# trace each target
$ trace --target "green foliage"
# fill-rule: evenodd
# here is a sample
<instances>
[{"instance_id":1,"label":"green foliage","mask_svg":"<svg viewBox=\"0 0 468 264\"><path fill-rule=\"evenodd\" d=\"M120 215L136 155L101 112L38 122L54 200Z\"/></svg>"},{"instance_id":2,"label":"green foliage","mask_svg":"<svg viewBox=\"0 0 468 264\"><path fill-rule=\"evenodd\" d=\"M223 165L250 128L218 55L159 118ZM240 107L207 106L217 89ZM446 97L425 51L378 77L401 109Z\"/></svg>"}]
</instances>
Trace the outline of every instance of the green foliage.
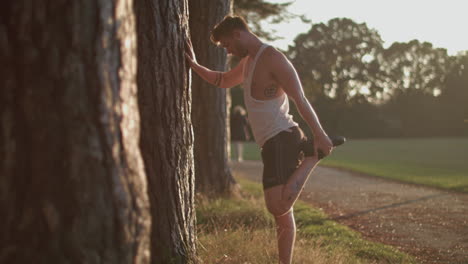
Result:
<instances>
[{"instance_id":1,"label":"green foliage","mask_svg":"<svg viewBox=\"0 0 468 264\"><path fill-rule=\"evenodd\" d=\"M335 99L335 103L342 105L348 104L351 99L359 97L367 93L369 97L375 96L383 88L379 84L384 78L384 73L379 66L379 58L382 51L382 41L379 34L375 30L369 29L365 23L359 24L350 19L342 18L331 19L328 23L313 24L309 31L296 37L294 45L289 48L288 55L302 79L303 84L307 89L308 98L313 100L322 94Z\"/></svg>"},{"instance_id":2,"label":"green foliage","mask_svg":"<svg viewBox=\"0 0 468 264\"><path fill-rule=\"evenodd\" d=\"M453 61L452 66L447 75L445 81L443 88L442 93L438 98L438 102L440 107L439 112L441 117L438 125L448 131L451 131L451 135L456 136L468 136L468 51L457 56L452 58Z\"/></svg>"},{"instance_id":3,"label":"green foliage","mask_svg":"<svg viewBox=\"0 0 468 264\"><path fill-rule=\"evenodd\" d=\"M446 49L434 48L431 43L414 40L406 43L394 43L387 49L383 53L384 59L382 62L382 66L389 75L386 81L386 89L389 94L403 94L414 90L418 90L426 94L435 95L441 92L444 81L447 71L450 67L450 61Z\"/></svg>"},{"instance_id":4,"label":"green foliage","mask_svg":"<svg viewBox=\"0 0 468 264\"><path fill-rule=\"evenodd\" d=\"M353 138L374 137L389 137L468 136L468 111L468 81L466 53L450 58L445 49L435 48L430 43L414 40L407 43L395 43L387 49L383 49L380 37L376 31L368 28L365 24L358 24L349 19L332 19L326 24L314 24L308 33L301 34L296 38L294 46L290 46L288 55L299 73L306 95L317 112L324 128L330 134L342 134ZM291 112L304 130L309 130L293 106Z\"/></svg>"},{"instance_id":5,"label":"green foliage","mask_svg":"<svg viewBox=\"0 0 468 264\"><path fill-rule=\"evenodd\" d=\"M288 2L279 4L267 2L263 0L234 0L234 14L239 15L245 18L253 32L258 36L270 41L281 38L273 34L276 32L270 32L264 31L261 25L261 21L267 21L271 24L286 23L292 19L297 18L301 19L304 22L311 22L302 15L290 13L287 9L293 2Z\"/></svg>"}]
</instances>

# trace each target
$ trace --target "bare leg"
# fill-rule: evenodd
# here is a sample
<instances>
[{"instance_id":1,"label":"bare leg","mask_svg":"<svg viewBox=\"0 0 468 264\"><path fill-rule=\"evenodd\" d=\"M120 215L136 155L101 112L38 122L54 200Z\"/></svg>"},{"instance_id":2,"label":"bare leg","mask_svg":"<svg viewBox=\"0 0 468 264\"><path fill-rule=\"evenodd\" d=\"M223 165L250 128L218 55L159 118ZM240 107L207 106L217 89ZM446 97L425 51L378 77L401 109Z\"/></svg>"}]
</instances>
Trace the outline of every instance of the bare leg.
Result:
<instances>
[{"instance_id":1,"label":"bare leg","mask_svg":"<svg viewBox=\"0 0 468 264\"><path fill-rule=\"evenodd\" d=\"M243 148L241 147L243 147L241 142L239 141L235 141L234 146L236 154L236 161L242 161Z\"/></svg>"},{"instance_id":2,"label":"bare leg","mask_svg":"<svg viewBox=\"0 0 468 264\"><path fill-rule=\"evenodd\" d=\"M281 200L283 201L283 205L287 208L292 208L292 207L302 191L307 180L309 176L318 163L319 162L318 157L315 156L311 157L306 157L296 170L294 171L293 175L289 178L287 184L283 185L283 189L281 193Z\"/></svg>"},{"instance_id":3,"label":"bare leg","mask_svg":"<svg viewBox=\"0 0 468 264\"><path fill-rule=\"evenodd\" d=\"M295 218L294 220L293 210L290 210L289 212L281 216L275 218L276 223L277 227L277 236L278 244L279 260L280 264L288 264L292 263L293 251L296 231Z\"/></svg>"},{"instance_id":4,"label":"bare leg","mask_svg":"<svg viewBox=\"0 0 468 264\"><path fill-rule=\"evenodd\" d=\"M238 147L238 161L243 161L243 142L239 142L236 144L238 144L237 149Z\"/></svg>"},{"instance_id":5,"label":"bare leg","mask_svg":"<svg viewBox=\"0 0 468 264\"><path fill-rule=\"evenodd\" d=\"M316 157L306 157L290 178L286 184L272 187L265 190L264 191L266 205L270 213L274 216L277 227L277 233L278 245L280 264L290 264L292 260L296 229L293 211L293 206L300 194L312 170L315 168L319 161Z\"/></svg>"}]
</instances>

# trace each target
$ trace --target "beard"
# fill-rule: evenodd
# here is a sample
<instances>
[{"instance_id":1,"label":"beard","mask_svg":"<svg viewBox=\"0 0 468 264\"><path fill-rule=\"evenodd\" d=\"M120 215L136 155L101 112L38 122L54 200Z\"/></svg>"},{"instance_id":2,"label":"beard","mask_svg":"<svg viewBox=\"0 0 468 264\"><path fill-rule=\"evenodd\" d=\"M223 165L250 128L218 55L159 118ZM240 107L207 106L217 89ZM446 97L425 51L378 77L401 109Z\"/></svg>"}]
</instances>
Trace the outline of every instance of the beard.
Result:
<instances>
[{"instance_id":1,"label":"beard","mask_svg":"<svg viewBox=\"0 0 468 264\"><path fill-rule=\"evenodd\" d=\"M247 56L248 54L248 50L241 45L240 43L236 43L235 48L235 52L233 52L234 55L240 58L243 58Z\"/></svg>"},{"instance_id":2,"label":"beard","mask_svg":"<svg viewBox=\"0 0 468 264\"><path fill-rule=\"evenodd\" d=\"M246 49L242 51L241 51L238 56L238 57L243 58L247 56L248 55L248 51Z\"/></svg>"}]
</instances>

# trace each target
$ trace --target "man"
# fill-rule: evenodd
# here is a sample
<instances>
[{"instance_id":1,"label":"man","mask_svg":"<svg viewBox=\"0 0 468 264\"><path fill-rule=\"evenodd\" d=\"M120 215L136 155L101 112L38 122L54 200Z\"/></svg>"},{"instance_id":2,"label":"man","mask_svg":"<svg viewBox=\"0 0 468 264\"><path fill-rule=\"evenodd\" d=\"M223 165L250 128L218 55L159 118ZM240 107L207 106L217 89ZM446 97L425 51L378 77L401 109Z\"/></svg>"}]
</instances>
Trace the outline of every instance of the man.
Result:
<instances>
[{"instance_id":1,"label":"man","mask_svg":"<svg viewBox=\"0 0 468 264\"><path fill-rule=\"evenodd\" d=\"M246 23L241 17L233 16L226 16L220 23L215 26L211 33L212 42L225 48L229 54L242 58L237 66L228 72L219 72L210 70L198 64L190 41L187 42L186 57L194 71L204 80L221 88L229 88L243 83L244 89L244 99L255 140L261 148L262 160L264 164L263 179L264 195L267 208L276 220L279 257L280 263L285 264L291 263L296 231L293 212L293 206L303 188L308 176L320 160L318 152L325 156L329 155L333 147L330 139L323 129L316 114L306 98L297 74L289 60L278 50L265 44L255 35L251 32ZM311 129L314 135L313 140L308 140L289 114L289 108L288 97L292 98L299 112ZM299 155L304 152L304 159Z\"/></svg>"}]
</instances>

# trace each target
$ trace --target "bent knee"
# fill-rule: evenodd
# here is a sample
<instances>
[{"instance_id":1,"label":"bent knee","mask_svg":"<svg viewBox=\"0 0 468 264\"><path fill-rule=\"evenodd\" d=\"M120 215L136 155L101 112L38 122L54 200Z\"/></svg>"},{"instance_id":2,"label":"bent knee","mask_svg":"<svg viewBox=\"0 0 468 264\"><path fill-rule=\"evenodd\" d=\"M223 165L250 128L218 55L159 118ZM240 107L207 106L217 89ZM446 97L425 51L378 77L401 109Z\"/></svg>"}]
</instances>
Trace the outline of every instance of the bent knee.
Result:
<instances>
[{"instance_id":1,"label":"bent knee","mask_svg":"<svg viewBox=\"0 0 468 264\"><path fill-rule=\"evenodd\" d=\"M285 214L281 216L275 216L275 220L278 231L282 231L281 232L289 230L294 232L296 231L296 227L292 209Z\"/></svg>"},{"instance_id":2,"label":"bent knee","mask_svg":"<svg viewBox=\"0 0 468 264\"><path fill-rule=\"evenodd\" d=\"M275 217L279 217L284 215L291 211L291 206L286 205L281 202L276 202L278 203L272 204L267 206L268 211Z\"/></svg>"}]
</instances>

